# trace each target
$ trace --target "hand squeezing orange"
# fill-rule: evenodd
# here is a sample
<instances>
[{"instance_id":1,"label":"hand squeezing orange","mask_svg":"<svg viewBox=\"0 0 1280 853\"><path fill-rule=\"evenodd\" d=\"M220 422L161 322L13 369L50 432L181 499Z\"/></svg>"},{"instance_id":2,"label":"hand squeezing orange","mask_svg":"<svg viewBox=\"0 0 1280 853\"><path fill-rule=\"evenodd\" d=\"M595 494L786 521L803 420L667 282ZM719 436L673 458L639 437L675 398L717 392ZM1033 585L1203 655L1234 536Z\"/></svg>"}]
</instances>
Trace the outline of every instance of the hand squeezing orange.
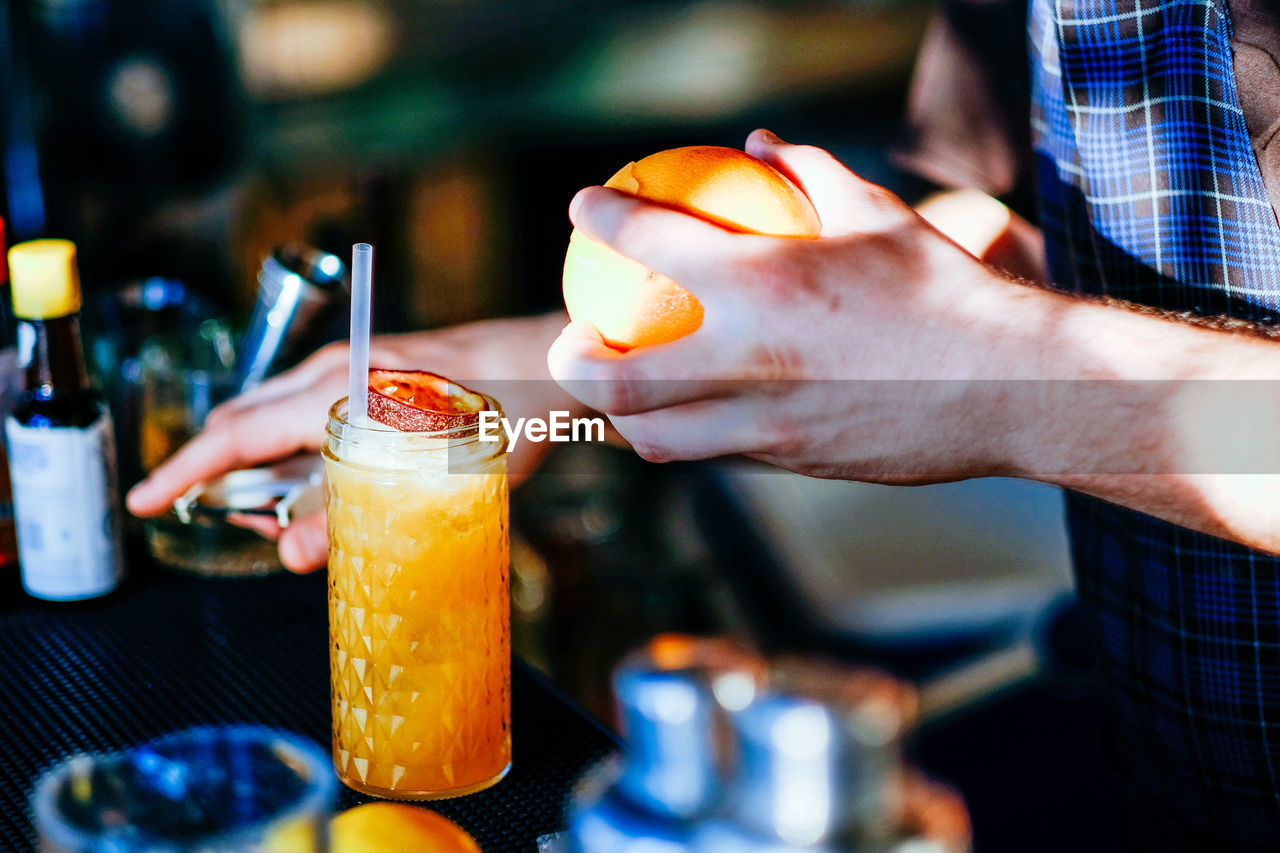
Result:
<instances>
[{"instance_id":1,"label":"hand squeezing orange","mask_svg":"<svg viewBox=\"0 0 1280 853\"><path fill-rule=\"evenodd\" d=\"M699 217L734 231L784 237L817 238L821 222L809 200L788 178L763 161L736 149L710 146L695 146L664 150L623 167L605 185ZM575 230L571 235L563 273L563 294L571 319L592 324L612 348L623 350L672 341L698 330L703 320L703 307L691 293L670 278L650 270Z\"/></svg>"}]
</instances>

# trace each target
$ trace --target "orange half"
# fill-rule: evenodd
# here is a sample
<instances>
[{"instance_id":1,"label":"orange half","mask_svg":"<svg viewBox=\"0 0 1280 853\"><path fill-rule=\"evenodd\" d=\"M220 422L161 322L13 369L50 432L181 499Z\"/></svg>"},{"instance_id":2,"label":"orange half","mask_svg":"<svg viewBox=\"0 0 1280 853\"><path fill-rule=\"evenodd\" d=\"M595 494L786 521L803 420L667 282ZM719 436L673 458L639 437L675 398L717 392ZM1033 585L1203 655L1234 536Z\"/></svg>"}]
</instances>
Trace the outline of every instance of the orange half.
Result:
<instances>
[{"instance_id":1,"label":"orange half","mask_svg":"<svg viewBox=\"0 0 1280 853\"><path fill-rule=\"evenodd\" d=\"M765 162L737 149L710 146L693 146L662 151L621 168L605 185L699 217L736 232L809 239L818 237L822 225L810 201L792 181ZM655 272L574 230L570 238L563 274L564 299L572 320L593 324L611 347L622 350L673 341L697 330L703 321L703 305L687 290L668 276Z\"/></svg>"}]
</instances>

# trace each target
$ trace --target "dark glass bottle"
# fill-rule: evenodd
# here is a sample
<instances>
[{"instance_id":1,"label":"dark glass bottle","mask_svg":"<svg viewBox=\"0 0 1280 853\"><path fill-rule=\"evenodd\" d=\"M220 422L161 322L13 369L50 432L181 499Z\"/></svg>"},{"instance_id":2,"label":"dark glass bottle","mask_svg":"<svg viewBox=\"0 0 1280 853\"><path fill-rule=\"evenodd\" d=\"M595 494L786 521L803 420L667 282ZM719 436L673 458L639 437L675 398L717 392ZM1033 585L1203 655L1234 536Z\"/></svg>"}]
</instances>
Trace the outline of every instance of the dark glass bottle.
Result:
<instances>
[{"instance_id":1,"label":"dark glass bottle","mask_svg":"<svg viewBox=\"0 0 1280 853\"><path fill-rule=\"evenodd\" d=\"M23 586L33 596L57 600L73 600L105 594L118 585L122 572L113 427L105 401L87 379L79 328L80 290L73 243L62 240L40 240L17 245L8 253L14 315L18 322L18 357L25 370L25 387L20 400L5 422Z\"/></svg>"}]
</instances>

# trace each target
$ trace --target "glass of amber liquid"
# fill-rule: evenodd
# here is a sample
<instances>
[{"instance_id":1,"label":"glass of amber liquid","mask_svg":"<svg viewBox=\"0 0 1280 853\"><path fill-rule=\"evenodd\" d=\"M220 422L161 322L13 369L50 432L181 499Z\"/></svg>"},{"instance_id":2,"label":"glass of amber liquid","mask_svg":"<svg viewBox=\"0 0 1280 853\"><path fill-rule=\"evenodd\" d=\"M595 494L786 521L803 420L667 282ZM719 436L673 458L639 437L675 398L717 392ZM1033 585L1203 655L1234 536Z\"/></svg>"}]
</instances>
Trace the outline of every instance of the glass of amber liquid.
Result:
<instances>
[{"instance_id":1,"label":"glass of amber liquid","mask_svg":"<svg viewBox=\"0 0 1280 853\"><path fill-rule=\"evenodd\" d=\"M459 796L492 786L506 774L511 766L508 565L508 492L504 441L482 442L474 425L433 432L403 432L370 420L363 427L349 423L345 398L331 408L324 451L328 489L329 565L328 569L334 765L342 782L362 793L394 799L425 800ZM497 403L486 397L487 406L500 412Z\"/></svg>"}]
</instances>

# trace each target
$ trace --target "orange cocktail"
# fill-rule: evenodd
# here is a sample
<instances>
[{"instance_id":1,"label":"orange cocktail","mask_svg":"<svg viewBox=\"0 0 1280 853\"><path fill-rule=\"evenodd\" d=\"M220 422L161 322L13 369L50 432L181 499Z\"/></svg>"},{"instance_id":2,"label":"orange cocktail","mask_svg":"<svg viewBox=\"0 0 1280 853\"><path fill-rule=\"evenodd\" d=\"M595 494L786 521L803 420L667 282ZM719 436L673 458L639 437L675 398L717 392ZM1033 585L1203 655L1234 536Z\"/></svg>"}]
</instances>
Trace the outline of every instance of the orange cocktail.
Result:
<instances>
[{"instance_id":1,"label":"orange cocktail","mask_svg":"<svg viewBox=\"0 0 1280 853\"><path fill-rule=\"evenodd\" d=\"M328 484L329 581L334 764L342 781L360 792L398 799L430 799L461 795L487 787L504 777L511 763L508 571L508 500L504 444L479 442L475 429L457 428L428 433L399 431L372 421L362 428L347 423L344 400L331 409L325 455Z\"/></svg>"}]
</instances>

